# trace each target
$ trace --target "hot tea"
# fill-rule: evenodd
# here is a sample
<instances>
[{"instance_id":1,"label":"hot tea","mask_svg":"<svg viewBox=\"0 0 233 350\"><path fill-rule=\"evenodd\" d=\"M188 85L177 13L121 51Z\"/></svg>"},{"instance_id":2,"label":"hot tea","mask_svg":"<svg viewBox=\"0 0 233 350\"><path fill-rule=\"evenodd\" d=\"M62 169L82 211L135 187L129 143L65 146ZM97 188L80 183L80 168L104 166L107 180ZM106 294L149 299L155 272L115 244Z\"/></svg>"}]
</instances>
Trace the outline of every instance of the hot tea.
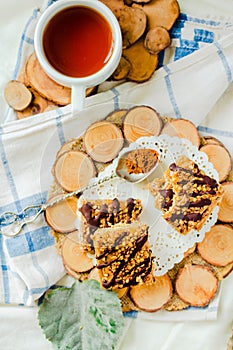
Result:
<instances>
[{"instance_id":1,"label":"hot tea","mask_svg":"<svg viewBox=\"0 0 233 350\"><path fill-rule=\"evenodd\" d=\"M95 73L104 67L112 53L113 39L111 28L106 19L99 13L93 9L81 5L77 5L62 10L55 15L49 22L45 28L43 36L43 48L48 61L57 71L67 76L78 78L86 77Z\"/></svg>"}]
</instances>

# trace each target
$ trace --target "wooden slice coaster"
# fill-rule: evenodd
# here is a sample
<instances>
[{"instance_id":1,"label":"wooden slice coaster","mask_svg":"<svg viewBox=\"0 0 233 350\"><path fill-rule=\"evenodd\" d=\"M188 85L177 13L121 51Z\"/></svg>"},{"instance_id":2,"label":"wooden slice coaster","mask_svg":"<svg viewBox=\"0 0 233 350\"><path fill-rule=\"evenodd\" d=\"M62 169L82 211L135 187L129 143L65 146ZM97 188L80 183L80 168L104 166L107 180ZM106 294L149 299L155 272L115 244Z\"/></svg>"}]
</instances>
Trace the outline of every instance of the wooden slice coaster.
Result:
<instances>
[{"instance_id":1,"label":"wooden slice coaster","mask_svg":"<svg viewBox=\"0 0 233 350\"><path fill-rule=\"evenodd\" d=\"M93 260L88 255L81 244L78 240L78 235L77 231L75 231L66 236L63 242L61 250L61 253L64 265L68 266L68 267L76 272L86 272L90 270L94 267Z\"/></svg>"},{"instance_id":2,"label":"wooden slice coaster","mask_svg":"<svg viewBox=\"0 0 233 350\"><path fill-rule=\"evenodd\" d=\"M80 188L87 186L91 178L96 175L96 170L94 164L89 156L83 152L70 150L61 154L56 160L53 169L53 173L56 181L66 192L71 192Z\"/></svg>"},{"instance_id":3,"label":"wooden slice coaster","mask_svg":"<svg viewBox=\"0 0 233 350\"><path fill-rule=\"evenodd\" d=\"M125 116L123 124L123 130L125 138L129 142L135 142L139 138L143 136L159 136L162 126L162 120L158 113L153 108L146 106L137 106L128 110Z\"/></svg>"},{"instance_id":4,"label":"wooden slice coaster","mask_svg":"<svg viewBox=\"0 0 233 350\"><path fill-rule=\"evenodd\" d=\"M84 147L86 151L93 160L104 163L108 162L112 160L116 157L123 146L124 140L122 133L119 127L112 123L107 121L101 121L93 124L87 129L84 135L83 141L84 143Z\"/></svg>"},{"instance_id":5,"label":"wooden slice coaster","mask_svg":"<svg viewBox=\"0 0 233 350\"><path fill-rule=\"evenodd\" d=\"M32 87L42 96L53 102L58 105L68 105L71 101L71 89L63 86L57 83L48 76L44 71L40 65L34 52L29 58L26 65L26 74L29 82Z\"/></svg>"},{"instance_id":6,"label":"wooden slice coaster","mask_svg":"<svg viewBox=\"0 0 233 350\"><path fill-rule=\"evenodd\" d=\"M145 4L144 3L140 4L133 4L133 7L138 7L143 9L147 16L147 25L149 29L153 28L157 26L161 26L167 29L168 30L170 30L178 17L180 12L179 5L177 1L175 0L152 0Z\"/></svg>"},{"instance_id":7,"label":"wooden slice coaster","mask_svg":"<svg viewBox=\"0 0 233 350\"><path fill-rule=\"evenodd\" d=\"M61 201L53 206L46 209L45 214L46 221L47 221L49 226L53 229L58 232L65 233L69 233L76 230L75 221L77 220L77 216L76 212L77 208L77 198L74 196L70 197L65 200ZM61 197L61 195L57 195L54 197L49 199L50 202Z\"/></svg>"},{"instance_id":8,"label":"wooden slice coaster","mask_svg":"<svg viewBox=\"0 0 233 350\"><path fill-rule=\"evenodd\" d=\"M231 170L232 166L232 162L231 157L228 151L223 145L215 144L206 144L200 148L200 151L206 153L208 157L209 162L211 162L217 171L219 175L219 182L226 180Z\"/></svg>"},{"instance_id":9,"label":"wooden slice coaster","mask_svg":"<svg viewBox=\"0 0 233 350\"><path fill-rule=\"evenodd\" d=\"M211 264L218 266L225 266L233 262L233 228L229 225L216 224L212 227L209 232L206 233L203 241L198 244L198 251L202 258Z\"/></svg>"},{"instance_id":10,"label":"wooden slice coaster","mask_svg":"<svg viewBox=\"0 0 233 350\"><path fill-rule=\"evenodd\" d=\"M233 263L232 263L230 264L229 264L223 267L216 267L216 271L215 272L218 279L221 280L227 277L233 270Z\"/></svg>"},{"instance_id":11,"label":"wooden slice coaster","mask_svg":"<svg viewBox=\"0 0 233 350\"><path fill-rule=\"evenodd\" d=\"M119 8L117 8L114 12L114 13L119 23L121 29L122 35L122 44L123 48L129 47L130 46L136 42L143 34L144 33L146 28L147 18L145 13L142 9L129 7L127 6L123 6Z\"/></svg>"},{"instance_id":12,"label":"wooden slice coaster","mask_svg":"<svg viewBox=\"0 0 233 350\"><path fill-rule=\"evenodd\" d=\"M158 26L157 26L147 32L144 42L144 45L147 50L152 54L157 54L164 49L169 46L171 41L169 33L164 27Z\"/></svg>"},{"instance_id":13,"label":"wooden slice coaster","mask_svg":"<svg viewBox=\"0 0 233 350\"><path fill-rule=\"evenodd\" d=\"M154 278L154 282L151 284L140 284L134 287L130 288L130 297L135 305L140 309L147 312L154 312L162 308L170 299L172 295L172 284L170 279L167 274L166 275Z\"/></svg>"},{"instance_id":14,"label":"wooden slice coaster","mask_svg":"<svg viewBox=\"0 0 233 350\"><path fill-rule=\"evenodd\" d=\"M21 111L28 107L31 102L32 98L32 94L30 90L21 82L19 81L13 80L9 82L8 83L4 90L4 96L6 100L10 107L17 111Z\"/></svg>"},{"instance_id":15,"label":"wooden slice coaster","mask_svg":"<svg viewBox=\"0 0 233 350\"><path fill-rule=\"evenodd\" d=\"M218 219L223 222L229 223L233 223L233 182L226 182L222 184L223 194L220 204L219 208Z\"/></svg>"},{"instance_id":16,"label":"wooden slice coaster","mask_svg":"<svg viewBox=\"0 0 233 350\"><path fill-rule=\"evenodd\" d=\"M165 125L161 132L161 134L166 134L172 137L178 137L187 139L194 145L198 147L199 147L200 143L200 137L198 131L196 127L191 121L185 119L179 118L181 119L175 119L168 122Z\"/></svg>"},{"instance_id":17,"label":"wooden slice coaster","mask_svg":"<svg viewBox=\"0 0 233 350\"><path fill-rule=\"evenodd\" d=\"M158 65L158 57L156 54L152 54L145 48L143 39L139 39L139 40L129 47L123 50L122 54L125 59L131 64L130 69L127 75L127 79L136 82L142 82L146 81L151 78Z\"/></svg>"},{"instance_id":18,"label":"wooden slice coaster","mask_svg":"<svg viewBox=\"0 0 233 350\"><path fill-rule=\"evenodd\" d=\"M218 286L218 281L211 269L208 266L187 264L179 270L177 278L175 284L176 291L179 297L185 302L192 306L197 306L202 307L208 304L214 297L216 293Z\"/></svg>"}]
</instances>

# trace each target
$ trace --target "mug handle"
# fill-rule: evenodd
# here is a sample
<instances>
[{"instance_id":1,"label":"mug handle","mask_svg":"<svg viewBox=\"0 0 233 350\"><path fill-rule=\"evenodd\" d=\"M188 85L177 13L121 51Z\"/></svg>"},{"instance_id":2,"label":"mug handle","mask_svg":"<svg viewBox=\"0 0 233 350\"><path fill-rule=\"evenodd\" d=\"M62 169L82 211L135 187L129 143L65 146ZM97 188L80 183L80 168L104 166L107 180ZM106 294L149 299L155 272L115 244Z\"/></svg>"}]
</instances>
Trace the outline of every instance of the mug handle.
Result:
<instances>
[{"instance_id":1,"label":"mug handle","mask_svg":"<svg viewBox=\"0 0 233 350\"><path fill-rule=\"evenodd\" d=\"M71 88L71 105L72 115L84 109L85 105L86 87L82 85L73 85Z\"/></svg>"}]
</instances>

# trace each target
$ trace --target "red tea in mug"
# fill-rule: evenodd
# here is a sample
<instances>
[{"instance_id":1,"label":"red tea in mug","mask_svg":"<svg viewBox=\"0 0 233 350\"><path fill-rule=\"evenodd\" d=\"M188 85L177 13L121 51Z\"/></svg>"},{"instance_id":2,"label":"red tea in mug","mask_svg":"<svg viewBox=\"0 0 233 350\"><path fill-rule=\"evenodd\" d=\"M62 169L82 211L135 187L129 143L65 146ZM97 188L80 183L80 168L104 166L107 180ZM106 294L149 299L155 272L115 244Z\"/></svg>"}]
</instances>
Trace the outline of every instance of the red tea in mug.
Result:
<instances>
[{"instance_id":1,"label":"red tea in mug","mask_svg":"<svg viewBox=\"0 0 233 350\"><path fill-rule=\"evenodd\" d=\"M43 38L43 48L48 61L57 71L67 76L78 78L89 76L99 71L107 62L111 55L113 41L112 32L109 24L103 16L94 10L84 6L75 6L62 10L49 21L44 31Z\"/></svg>"}]
</instances>

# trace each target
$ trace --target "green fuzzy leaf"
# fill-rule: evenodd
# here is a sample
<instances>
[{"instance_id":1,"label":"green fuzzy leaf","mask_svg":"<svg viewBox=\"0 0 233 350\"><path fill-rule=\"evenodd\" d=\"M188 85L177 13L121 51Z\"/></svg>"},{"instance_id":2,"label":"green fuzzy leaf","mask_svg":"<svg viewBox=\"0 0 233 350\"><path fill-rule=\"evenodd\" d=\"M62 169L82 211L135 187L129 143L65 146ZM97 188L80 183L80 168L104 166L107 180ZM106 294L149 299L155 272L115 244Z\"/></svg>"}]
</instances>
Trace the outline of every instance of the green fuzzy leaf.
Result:
<instances>
[{"instance_id":1,"label":"green fuzzy leaf","mask_svg":"<svg viewBox=\"0 0 233 350\"><path fill-rule=\"evenodd\" d=\"M39 324L43 330L47 339L51 341L58 349L65 350L114 350L124 329L124 320L119 299L115 293L101 289L99 282L93 280L89 280L84 282L80 282L76 281L71 288L58 288L48 293L40 307L38 314Z\"/></svg>"}]
</instances>

